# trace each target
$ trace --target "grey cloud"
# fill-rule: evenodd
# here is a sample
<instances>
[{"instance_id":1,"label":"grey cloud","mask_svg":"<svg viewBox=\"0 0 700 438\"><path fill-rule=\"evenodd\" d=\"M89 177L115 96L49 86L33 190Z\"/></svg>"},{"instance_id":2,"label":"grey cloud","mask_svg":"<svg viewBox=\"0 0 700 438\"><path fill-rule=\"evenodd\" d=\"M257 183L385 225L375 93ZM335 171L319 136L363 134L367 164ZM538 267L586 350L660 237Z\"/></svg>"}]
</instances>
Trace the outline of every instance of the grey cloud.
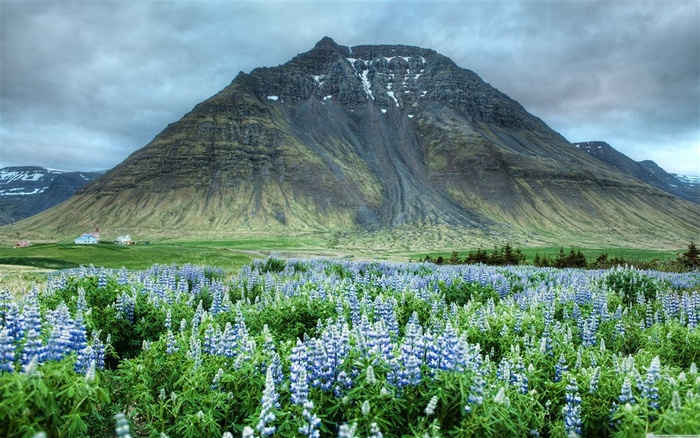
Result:
<instances>
[{"instance_id":1,"label":"grey cloud","mask_svg":"<svg viewBox=\"0 0 700 438\"><path fill-rule=\"evenodd\" d=\"M112 167L149 141L169 123L175 121L197 104L226 86L241 71L277 65L310 48L325 34L344 45L391 43L415 45L436 49L515 99L572 141L602 139L636 159L663 157L659 163L669 170L695 172L700 131L700 35L697 3L480 2L472 3L260 3L121 2L82 3L4 3L2 13L2 57L0 165L29 164L87 169ZM673 155L658 152L673 149Z\"/></svg>"}]
</instances>

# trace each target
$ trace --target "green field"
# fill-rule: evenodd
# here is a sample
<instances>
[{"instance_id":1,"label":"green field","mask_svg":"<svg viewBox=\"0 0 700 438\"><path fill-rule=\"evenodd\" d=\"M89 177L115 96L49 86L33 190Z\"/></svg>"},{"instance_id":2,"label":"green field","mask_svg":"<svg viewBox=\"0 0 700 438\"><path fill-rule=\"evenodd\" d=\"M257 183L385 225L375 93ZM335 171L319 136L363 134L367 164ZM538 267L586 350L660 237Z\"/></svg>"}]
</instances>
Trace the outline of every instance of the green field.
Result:
<instances>
[{"instance_id":1,"label":"green field","mask_svg":"<svg viewBox=\"0 0 700 438\"><path fill-rule=\"evenodd\" d=\"M277 254L282 257L302 257L325 256L347 258L405 261L416 261L428 255L435 259L439 256L449 259L452 249L425 252L363 250L352 250L333 248L332 244L319 238L307 237L283 237L279 238L255 238L219 241L172 241L124 246L107 243L92 245L77 245L70 243L39 243L26 248L13 248L8 246L0 248L0 265L30 266L50 270L93 265L111 268L144 269L154 264L195 264L217 266L235 271L255 258L264 258L272 254ZM600 253L606 253L611 257L620 257L630 261L673 260L685 250L682 246L676 251L622 248L586 248L581 250L588 260L594 260ZM559 253L560 247L531 247L521 249L529 264L537 254L554 258ZM477 248L456 249L462 259ZM482 250L493 251L492 247L482 247ZM564 251L568 253L570 247L564 247Z\"/></svg>"},{"instance_id":2,"label":"green field","mask_svg":"<svg viewBox=\"0 0 700 438\"><path fill-rule=\"evenodd\" d=\"M33 266L48 269L63 269L82 265L87 266L92 265L118 269L122 267L129 269L144 269L154 264L203 264L231 269L237 269L251 261L255 255L262 258L268 254L262 253L252 255L241 249L234 249L225 245L216 245L212 243L164 243L124 246L112 244L78 245L60 243L62 244L38 244L25 248L0 248L0 264Z\"/></svg>"},{"instance_id":3,"label":"green field","mask_svg":"<svg viewBox=\"0 0 700 438\"><path fill-rule=\"evenodd\" d=\"M575 251L581 250L588 260L593 260L601 254L606 253L610 258L617 257L634 262L635 261L648 262L653 260L668 261L674 260L688 248L680 247L676 250L658 250L627 248L584 248L574 247ZM563 247L531 247L532 248L521 247L520 249L526 257L527 262L531 262L538 253L542 257L556 258L562 248L567 255L570 250L570 246ZM448 251L438 251L422 253L414 253L410 258L414 260L422 259L428 254L433 260L440 256L446 259L450 258L452 250ZM456 250L460 258L465 258L470 252L476 252L476 248L470 249L458 249ZM494 247L481 247L482 251L493 252Z\"/></svg>"}]
</instances>

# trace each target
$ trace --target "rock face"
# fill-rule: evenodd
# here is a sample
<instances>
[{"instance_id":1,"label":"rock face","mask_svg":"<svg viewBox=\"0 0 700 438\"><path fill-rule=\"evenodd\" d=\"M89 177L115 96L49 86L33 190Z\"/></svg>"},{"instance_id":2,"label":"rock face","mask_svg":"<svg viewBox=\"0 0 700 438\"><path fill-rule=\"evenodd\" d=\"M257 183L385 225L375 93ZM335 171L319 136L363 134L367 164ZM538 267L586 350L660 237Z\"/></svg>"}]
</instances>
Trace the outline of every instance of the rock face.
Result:
<instances>
[{"instance_id":1,"label":"rock face","mask_svg":"<svg viewBox=\"0 0 700 438\"><path fill-rule=\"evenodd\" d=\"M697 185L680 179L673 175L668 173L652 161L648 160L637 162L618 151L605 142L599 141L584 142L572 143L575 147L621 171L630 176L669 193L692 202L700 204L700 189Z\"/></svg>"},{"instance_id":2,"label":"rock face","mask_svg":"<svg viewBox=\"0 0 700 438\"><path fill-rule=\"evenodd\" d=\"M56 205L70 198L82 187L103 174L99 172L66 172L53 170L32 166L23 167L8 167L0 169L0 225L10 224L38 213Z\"/></svg>"},{"instance_id":3,"label":"rock face","mask_svg":"<svg viewBox=\"0 0 700 438\"><path fill-rule=\"evenodd\" d=\"M28 227L66 233L95 223L116 228L139 228L160 231L219 234L247 232L284 233L297 231L370 232L392 229L450 228L460 235L497 230L516 236L539 235L545 239L562 231L586 236L606 230L607 235L629 235L663 227L682 236L700 232L698 216L684 201L634 179L577 149L516 102L434 50L398 45L344 47L325 37L311 50L278 67L254 69L250 74L240 73L231 84L162 131L154 140L64 204L24 223Z\"/></svg>"}]
</instances>

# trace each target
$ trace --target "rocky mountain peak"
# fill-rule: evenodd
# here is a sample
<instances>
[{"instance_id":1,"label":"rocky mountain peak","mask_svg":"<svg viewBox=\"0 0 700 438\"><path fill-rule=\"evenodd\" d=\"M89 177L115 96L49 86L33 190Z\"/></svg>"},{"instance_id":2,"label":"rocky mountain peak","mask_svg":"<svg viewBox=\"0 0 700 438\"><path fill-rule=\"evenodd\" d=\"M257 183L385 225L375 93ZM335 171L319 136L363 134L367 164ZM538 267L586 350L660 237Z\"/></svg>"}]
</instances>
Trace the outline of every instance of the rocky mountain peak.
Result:
<instances>
[{"instance_id":1,"label":"rocky mountain peak","mask_svg":"<svg viewBox=\"0 0 700 438\"><path fill-rule=\"evenodd\" d=\"M100 222L114 228L139 226L156 230L228 233L249 232L274 233L318 231L340 233L403 229L417 236L426 227L460 230L446 239L463 236L467 240L476 233L553 236L562 229L585 236L600 230L617 230L625 237L631 228L669 236L670 228L682 233L700 231L698 215L686 215L687 203L628 176L578 149L515 101L434 50L402 45L374 45L342 46L326 36L311 49L276 67L263 67L238 75L228 87L201 103L180 120L167 126L155 139L98 180L80 190L73 199L24 223L30 226L72 230Z\"/></svg>"}]
</instances>

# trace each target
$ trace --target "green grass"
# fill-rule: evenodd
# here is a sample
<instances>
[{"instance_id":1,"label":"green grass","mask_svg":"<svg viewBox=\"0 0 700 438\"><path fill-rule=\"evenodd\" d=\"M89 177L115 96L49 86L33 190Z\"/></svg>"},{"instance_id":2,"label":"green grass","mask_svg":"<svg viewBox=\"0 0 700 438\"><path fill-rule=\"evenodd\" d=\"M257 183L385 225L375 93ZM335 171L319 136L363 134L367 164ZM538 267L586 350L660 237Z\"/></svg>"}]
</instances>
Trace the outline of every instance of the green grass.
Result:
<instances>
[{"instance_id":1,"label":"green grass","mask_svg":"<svg viewBox=\"0 0 700 438\"><path fill-rule=\"evenodd\" d=\"M180 244L172 243L157 243L146 245L123 246L111 244L79 245L60 243L51 243L47 244L36 244L26 248L0 248L0 265L6 259L8 264L42 267L50 269L60 269L82 265L86 266L91 265L111 268L144 269L156 264L203 264L235 270L252 261L253 256L225 247L220 247L213 245L199 245L195 243Z\"/></svg>"},{"instance_id":2,"label":"green grass","mask_svg":"<svg viewBox=\"0 0 700 438\"><path fill-rule=\"evenodd\" d=\"M95 245L75 245L71 243L45 243L35 244L27 248L0 248L0 264L36 267L46 269L61 269L83 265L103 266L110 268L144 269L156 264L203 264L235 270L251 262L253 258L263 258L278 251L283 257L306 256L355 257L379 260L415 261L429 255L434 259L439 256L449 259L452 249L421 252L403 251L399 249L375 250L368 248L342 249L334 247L333 243L325 240L328 236L314 235L291 237L269 238L255 237L214 241L172 241L124 246L107 243ZM678 250L659 250L620 248L580 248L588 260L593 261L600 253L606 253L611 257L621 257L628 261L675 260L686 248L680 246ZM528 262L532 262L536 253L555 259L561 247L520 247ZM456 249L461 259L466 257L471 250L476 252L476 248ZM493 247L483 246L482 250L493 251ZM569 246L563 249L568 254Z\"/></svg>"},{"instance_id":3,"label":"green grass","mask_svg":"<svg viewBox=\"0 0 700 438\"><path fill-rule=\"evenodd\" d=\"M620 257L631 262L638 261L648 262L657 259L663 261L670 261L674 260L688 248L683 247L676 250L659 250L624 248L581 248L574 246L575 251L581 250L589 261L593 261L602 253L608 254L609 258ZM542 257L556 258L559 253L561 246L556 247L532 247L530 248L520 247L521 251L526 257L527 262L531 262L537 253ZM452 250L447 251L438 251L422 253L417 252L409 255L410 260L416 260L424 258L427 255L434 259L441 255L445 260L450 257ZM470 252L476 252L477 248L457 250L460 258L465 258ZM492 247L481 247L482 251L493 252L494 248ZM570 246L563 247L565 254L569 255Z\"/></svg>"}]
</instances>

